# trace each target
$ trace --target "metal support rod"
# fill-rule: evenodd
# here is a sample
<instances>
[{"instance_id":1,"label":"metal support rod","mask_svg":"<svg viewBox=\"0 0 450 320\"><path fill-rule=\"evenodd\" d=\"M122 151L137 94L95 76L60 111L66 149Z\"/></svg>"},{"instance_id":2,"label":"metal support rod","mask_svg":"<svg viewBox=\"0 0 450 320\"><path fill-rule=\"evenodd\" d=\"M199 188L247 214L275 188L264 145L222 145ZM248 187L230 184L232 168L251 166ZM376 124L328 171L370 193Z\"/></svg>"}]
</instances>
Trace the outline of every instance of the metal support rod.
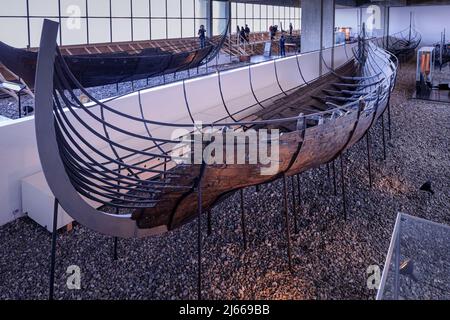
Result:
<instances>
[{"instance_id":1,"label":"metal support rod","mask_svg":"<svg viewBox=\"0 0 450 320\"><path fill-rule=\"evenodd\" d=\"M300 179L300 174L298 174L297 177L297 181L298 197L298 204L300 208L301 205L302 198L301 194Z\"/></svg>"},{"instance_id":2,"label":"metal support rod","mask_svg":"<svg viewBox=\"0 0 450 320\"><path fill-rule=\"evenodd\" d=\"M201 264L201 225L202 203L202 193L201 182L200 182L197 188L198 198L197 196L198 216L197 234L198 258L198 276L197 280L198 280L197 287L198 293L197 291L198 300L201 300L201 271L202 273Z\"/></svg>"},{"instance_id":3,"label":"metal support rod","mask_svg":"<svg viewBox=\"0 0 450 320\"><path fill-rule=\"evenodd\" d=\"M372 180L371 163L371 158L370 141L370 131L367 131L366 135L367 149L368 168L369 183L369 187L372 188Z\"/></svg>"},{"instance_id":4,"label":"metal support rod","mask_svg":"<svg viewBox=\"0 0 450 320\"><path fill-rule=\"evenodd\" d=\"M113 258L113 260L118 260L117 248L118 244L118 238L116 237L114 237ZM116 190L117 190L118 193L120 193L120 181L118 181ZM118 215L120 211L118 206L117 208L116 206L115 211L116 215ZM119 175L121 171L121 165L118 165L117 171Z\"/></svg>"},{"instance_id":5,"label":"metal support rod","mask_svg":"<svg viewBox=\"0 0 450 320\"><path fill-rule=\"evenodd\" d=\"M334 196L337 196L337 189L336 172L335 161L334 159L332 163L333 171L333 182L334 192Z\"/></svg>"},{"instance_id":6,"label":"metal support rod","mask_svg":"<svg viewBox=\"0 0 450 320\"><path fill-rule=\"evenodd\" d=\"M245 221L245 216L244 197L244 189L241 189L240 192L241 210L241 219L242 235L244 247L244 250L248 249L247 248L246 226Z\"/></svg>"},{"instance_id":7,"label":"metal support rod","mask_svg":"<svg viewBox=\"0 0 450 320\"><path fill-rule=\"evenodd\" d=\"M345 179L343 161L343 155L342 153L340 157L341 175L342 194L343 205L344 219L347 220L347 207L346 202L345 183Z\"/></svg>"},{"instance_id":8,"label":"metal support rod","mask_svg":"<svg viewBox=\"0 0 450 320\"><path fill-rule=\"evenodd\" d=\"M59 204L57 199L55 197L54 204L54 214L53 218L52 235L51 253L50 270L49 291L49 300L53 300L54 296L54 288L55 268L56 250L57 226L58 206Z\"/></svg>"},{"instance_id":9,"label":"metal support rod","mask_svg":"<svg viewBox=\"0 0 450 320\"><path fill-rule=\"evenodd\" d=\"M288 204L288 194L286 176L284 173L283 177L283 181L284 199L284 207L285 223L286 233L287 247L288 263L288 267L291 272L292 272L291 250L290 231L289 219Z\"/></svg>"},{"instance_id":10,"label":"metal support rod","mask_svg":"<svg viewBox=\"0 0 450 320\"><path fill-rule=\"evenodd\" d=\"M292 202L294 217L294 231L297 235L298 232L297 219L296 199L295 192L295 183L294 176L291 176L291 180L292 190L291 189L292 195Z\"/></svg>"},{"instance_id":11,"label":"metal support rod","mask_svg":"<svg viewBox=\"0 0 450 320\"><path fill-rule=\"evenodd\" d=\"M400 256L401 252L400 248L401 244L401 216L398 222L399 224L396 237L395 253L394 266L394 299L398 301L399 295L400 273Z\"/></svg>"},{"instance_id":12,"label":"metal support rod","mask_svg":"<svg viewBox=\"0 0 450 320\"><path fill-rule=\"evenodd\" d=\"M388 103L388 107L387 105L388 111L388 126L389 140L392 140L391 123L391 109L389 101Z\"/></svg>"},{"instance_id":13,"label":"metal support rod","mask_svg":"<svg viewBox=\"0 0 450 320\"><path fill-rule=\"evenodd\" d=\"M117 248L118 246L118 237L114 237L114 247L113 258L114 260L118 260Z\"/></svg>"},{"instance_id":14,"label":"metal support rod","mask_svg":"<svg viewBox=\"0 0 450 320\"><path fill-rule=\"evenodd\" d=\"M384 114L383 112L381 119L382 129L382 133L383 149L383 160L386 160L386 146L385 131L384 118Z\"/></svg>"}]
</instances>

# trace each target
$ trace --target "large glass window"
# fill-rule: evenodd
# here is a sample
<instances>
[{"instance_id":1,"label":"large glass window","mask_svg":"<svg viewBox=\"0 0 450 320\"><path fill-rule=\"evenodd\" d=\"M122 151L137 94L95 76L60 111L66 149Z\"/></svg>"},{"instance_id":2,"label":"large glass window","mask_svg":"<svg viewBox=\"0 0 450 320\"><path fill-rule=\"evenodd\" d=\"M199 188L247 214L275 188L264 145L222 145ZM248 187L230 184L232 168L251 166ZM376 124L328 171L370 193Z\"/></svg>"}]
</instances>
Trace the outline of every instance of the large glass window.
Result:
<instances>
[{"instance_id":1,"label":"large glass window","mask_svg":"<svg viewBox=\"0 0 450 320\"><path fill-rule=\"evenodd\" d=\"M61 6L61 16L78 17L85 17L86 15L86 1L84 0L60 0Z\"/></svg>"},{"instance_id":2,"label":"large glass window","mask_svg":"<svg viewBox=\"0 0 450 320\"><path fill-rule=\"evenodd\" d=\"M24 18L17 18L7 17L1 18L0 16L0 39L9 45L20 48L28 46L27 24L27 20ZM11 26L12 24L14 27L14 32L11 31L11 28L1 27L4 26Z\"/></svg>"},{"instance_id":3,"label":"large glass window","mask_svg":"<svg viewBox=\"0 0 450 320\"><path fill-rule=\"evenodd\" d=\"M88 12L89 16L94 17L109 17L110 15L110 0L89 0L88 3Z\"/></svg>"},{"instance_id":4,"label":"large glass window","mask_svg":"<svg viewBox=\"0 0 450 320\"><path fill-rule=\"evenodd\" d=\"M181 16L181 5L180 0L167 0L167 17L174 18L180 18Z\"/></svg>"},{"instance_id":5,"label":"large glass window","mask_svg":"<svg viewBox=\"0 0 450 320\"><path fill-rule=\"evenodd\" d=\"M43 18L49 18L61 23L60 29L61 33L57 41L62 41L62 45L90 43L100 43L112 41L125 41L155 39L187 37L196 37L198 29L202 23L206 28L210 28L207 20L208 4L207 0L28 0L29 6L29 17L27 17L27 0L0 0L0 32L1 40L18 47L38 46L40 37ZM288 30L291 21L295 29L299 29L301 25L300 8L256 4L231 1L231 32L237 32L237 26L241 27L248 24L252 32L268 31L270 25L282 25L283 29ZM213 17L212 24L212 34L219 34L226 28L227 20L228 3L224 1L214 0L212 6ZM28 36L28 23L30 27L30 36Z\"/></svg>"},{"instance_id":6,"label":"large glass window","mask_svg":"<svg viewBox=\"0 0 450 320\"><path fill-rule=\"evenodd\" d=\"M113 18L112 20L113 42L117 42L130 41L131 37L131 26L130 19L120 18Z\"/></svg>"},{"instance_id":7,"label":"large glass window","mask_svg":"<svg viewBox=\"0 0 450 320\"><path fill-rule=\"evenodd\" d=\"M183 0L181 1L182 9L182 17L185 18L194 18L194 0Z\"/></svg>"},{"instance_id":8,"label":"large glass window","mask_svg":"<svg viewBox=\"0 0 450 320\"><path fill-rule=\"evenodd\" d=\"M30 16L47 17L58 17L59 15L59 7L58 0L45 0L45 2L41 0L29 0L29 2ZM5 2L1 7L3 11L3 7L9 5L9 2L13 2L8 0L7 4L5 0Z\"/></svg>"},{"instance_id":9,"label":"large glass window","mask_svg":"<svg viewBox=\"0 0 450 320\"><path fill-rule=\"evenodd\" d=\"M166 0L151 0L151 16L153 17L160 18L164 18L166 15Z\"/></svg>"},{"instance_id":10,"label":"large glass window","mask_svg":"<svg viewBox=\"0 0 450 320\"><path fill-rule=\"evenodd\" d=\"M166 19L151 19L151 38L154 39L164 39L167 37L166 30Z\"/></svg>"},{"instance_id":11,"label":"large glass window","mask_svg":"<svg viewBox=\"0 0 450 320\"><path fill-rule=\"evenodd\" d=\"M104 43L109 42L111 41L111 37L110 22L109 18L89 18L89 39L90 43ZM64 44L64 40L63 38L63 42Z\"/></svg>"},{"instance_id":12,"label":"large glass window","mask_svg":"<svg viewBox=\"0 0 450 320\"><path fill-rule=\"evenodd\" d=\"M196 32L195 31L195 26L194 19L183 19L182 22L182 37L194 37Z\"/></svg>"},{"instance_id":13,"label":"large glass window","mask_svg":"<svg viewBox=\"0 0 450 320\"><path fill-rule=\"evenodd\" d=\"M0 2L0 9L1 7L0 15L3 16L23 16L26 11L26 0L17 0L11 1L3 0L1 1Z\"/></svg>"},{"instance_id":14,"label":"large glass window","mask_svg":"<svg viewBox=\"0 0 450 320\"><path fill-rule=\"evenodd\" d=\"M241 2L232 2L231 7L231 15L232 31L237 32L237 26L241 27L247 24L253 32L263 32L268 31L270 25L278 25L279 29L283 28L285 31L289 30L289 24L292 23L295 29L300 29L300 8L296 7L290 7L269 5L245 3Z\"/></svg>"},{"instance_id":15,"label":"large glass window","mask_svg":"<svg viewBox=\"0 0 450 320\"><path fill-rule=\"evenodd\" d=\"M112 16L115 17L130 18L131 16L131 4L130 0L112 0ZM94 0L89 0L92 1Z\"/></svg>"},{"instance_id":16,"label":"large glass window","mask_svg":"<svg viewBox=\"0 0 450 320\"><path fill-rule=\"evenodd\" d=\"M133 17L149 18L149 11L150 1L148 0L132 0Z\"/></svg>"},{"instance_id":17,"label":"large glass window","mask_svg":"<svg viewBox=\"0 0 450 320\"><path fill-rule=\"evenodd\" d=\"M133 19L133 39L137 41L142 40L146 40L150 39L150 25L148 20L146 19Z\"/></svg>"},{"instance_id":18,"label":"large glass window","mask_svg":"<svg viewBox=\"0 0 450 320\"><path fill-rule=\"evenodd\" d=\"M61 38L62 42L66 45L71 45L83 43L87 43L87 23L86 18L61 18Z\"/></svg>"},{"instance_id":19,"label":"large glass window","mask_svg":"<svg viewBox=\"0 0 450 320\"><path fill-rule=\"evenodd\" d=\"M227 7L228 3L224 2L217 1L213 1L213 12L212 10L213 16L213 34L216 35L220 34L226 29L228 20L227 19Z\"/></svg>"}]
</instances>

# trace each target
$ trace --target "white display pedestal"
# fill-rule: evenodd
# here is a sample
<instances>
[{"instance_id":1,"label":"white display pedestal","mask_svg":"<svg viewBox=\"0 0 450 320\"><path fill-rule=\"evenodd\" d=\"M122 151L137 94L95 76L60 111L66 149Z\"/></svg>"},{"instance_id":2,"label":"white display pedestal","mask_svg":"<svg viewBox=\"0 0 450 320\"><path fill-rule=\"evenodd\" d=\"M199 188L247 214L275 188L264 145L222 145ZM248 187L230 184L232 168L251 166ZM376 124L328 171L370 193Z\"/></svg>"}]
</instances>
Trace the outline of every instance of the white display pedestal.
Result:
<instances>
[{"instance_id":1,"label":"white display pedestal","mask_svg":"<svg viewBox=\"0 0 450 320\"><path fill-rule=\"evenodd\" d=\"M22 179L21 183L22 187L22 204L23 212L27 213L30 218L45 228L50 232L52 232L53 228L54 199L55 199L45 179L43 172L39 172L35 174ZM74 221L59 205L57 223L57 229L64 227L73 221Z\"/></svg>"}]
</instances>

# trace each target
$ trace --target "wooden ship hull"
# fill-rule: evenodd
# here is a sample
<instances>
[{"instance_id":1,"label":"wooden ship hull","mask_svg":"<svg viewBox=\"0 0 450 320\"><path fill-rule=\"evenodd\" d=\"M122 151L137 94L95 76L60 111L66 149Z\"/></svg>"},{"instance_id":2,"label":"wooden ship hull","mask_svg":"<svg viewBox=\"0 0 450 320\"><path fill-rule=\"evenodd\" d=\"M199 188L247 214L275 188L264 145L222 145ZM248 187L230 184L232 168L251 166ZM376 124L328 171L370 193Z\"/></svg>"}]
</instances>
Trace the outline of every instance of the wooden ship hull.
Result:
<instances>
[{"instance_id":1,"label":"wooden ship hull","mask_svg":"<svg viewBox=\"0 0 450 320\"><path fill-rule=\"evenodd\" d=\"M211 43L204 48L199 48L197 39L185 40L185 44L180 44L181 49L186 47L186 51L177 50L173 46L162 49L151 42L143 42L108 44L100 44L88 46L77 46L61 47L61 51L77 80L85 87L90 87L114 84L121 82L139 80L159 75L173 73L198 67L214 58L219 51L226 37L226 32L221 36L214 37ZM30 89L34 89L36 69L38 55L36 51L14 48L0 41L0 74L5 74L5 78L10 81L23 80Z\"/></svg>"},{"instance_id":2,"label":"wooden ship hull","mask_svg":"<svg viewBox=\"0 0 450 320\"><path fill-rule=\"evenodd\" d=\"M80 90L84 90L61 56L54 58L52 44L56 36L57 24L48 22L44 24L36 87L36 133L40 158L47 181L56 198L66 212L82 224L102 233L122 237L143 237L175 229L193 219L231 193L243 188L269 182L281 177L292 176L330 162L361 139L388 107L390 94L395 83L397 63L395 57L369 41L362 41L358 47L354 47L354 56L345 57L333 68L327 62L329 54L333 65L337 63L332 50L277 60L260 65L261 70L273 70L277 82L255 93L256 82L266 78L255 77L256 68L248 67L249 86L242 86L243 94L227 89L228 80L220 75L206 76L201 87L206 91L217 79L222 105L215 108L202 109L202 98L195 100L197 95L191 84L184 81L180 84L182 91L167 98L165 109L158 110L159 119L150 116L156 97L146 98L151 92L135 92L126 101L126 109L118 107L120 100L98 101L92 98L93 103L86 107L72 95L74 102L64 96L64 91L71 95L71 88L66 84L73 81ZM258 135L257 144L270 140L270 145L276 143L279 157L272 162L251 164L247 162L208 163L203 160L196 164L180 163L176 158L193 159L195 147L173 154L180 146L180 137L187 138L187 144L206 135L205 129L225 136L231 132L268 131L266 138ZM308 77L308 68L312 68L310 60L317 62L324 71L319 77ZM253 156L250 152L252 141L234 143L233 148L244 147L246 160ZM178 95L186 105L171 112L171 102ZM298 85L282 86L287 83L282 74L298 81ZM93 140L103 141L105 149L93 148ZM242 100L244 95L255 98L250 106ZM229 155L230 150L223 146L224 159ZM298 67L281 69L287 62ZM343 56L348 53L343 48L335 50ZM234 99L223 98L230 93L236 94ZM229 73L248 72L243 68ZM272 167L276 168L262 174L262 170ZM202 144L201 151L208 144ZM184 118L179 115L188 113Z\"/></svg>"},{"instance_id":3,"label":"wooden ship hull","mask_svg":"<svg viewBox=\"0 0 450 320\"><path fill-rule=\"evenodd\" d=\"M412 28L397 33L387 37L387 42L386 49L399 58L408 57L413 55L420 44L422 39L421 35L417 31Z\"/></svg>"}]
</instances>

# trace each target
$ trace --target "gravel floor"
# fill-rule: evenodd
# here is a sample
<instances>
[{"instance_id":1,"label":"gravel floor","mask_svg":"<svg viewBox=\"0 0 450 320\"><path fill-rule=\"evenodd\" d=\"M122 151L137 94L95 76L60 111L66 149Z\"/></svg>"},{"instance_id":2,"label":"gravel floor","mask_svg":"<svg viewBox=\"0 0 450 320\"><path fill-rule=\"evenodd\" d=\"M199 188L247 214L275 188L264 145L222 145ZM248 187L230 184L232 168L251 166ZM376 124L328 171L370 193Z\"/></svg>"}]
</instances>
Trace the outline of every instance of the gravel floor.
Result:
<instances>
[{"instance_id":1,"label":"gravel floor","mask_svg":"<svg viewBox=\"0 0 450 320\"><path fill-rule=\"evenodd\" d=\"M415 64L408 64L401 67L396 91L392 98L392 139L388 144L388 156L386 161L382 161L381 125L372 129L373 155L373 189L368 188L366 151L364 139L344 155L344 170L347 182L348 220L343 219L341 195L335 196L325 167L309 171L301 175L302 199L299 211L299 232L295 235L292 227L292 241L294 272L290 273L287 268L286 243L282 206L282 180L263 186L258 194L253 187L245 191L248 250L243 250L238 193L216 206L212 212L213 234L206 237L206 226L204 217L203 260L203 297L210 299L373 299L377 291L368 289L366 269L370 264L383 267L397 211L400 211L450 225L450 111L448 105L408 100L414 88ZM119 240L118 261L112 260L113 239L97 234L77 224L71 232L58 232L55 299L196 299L196 235L197 221L162 236L140 240ZM46 299L48 293L49 259L51 235L27 218L22 218L0 228L0 299ZM66 285L66 268L72 264L81 267L81 290L69 290ZM426 180L431 180L436 193L431 197L418 189ZM338 178L338 192L341 190Z\"/></svg>"}]
</instances>

